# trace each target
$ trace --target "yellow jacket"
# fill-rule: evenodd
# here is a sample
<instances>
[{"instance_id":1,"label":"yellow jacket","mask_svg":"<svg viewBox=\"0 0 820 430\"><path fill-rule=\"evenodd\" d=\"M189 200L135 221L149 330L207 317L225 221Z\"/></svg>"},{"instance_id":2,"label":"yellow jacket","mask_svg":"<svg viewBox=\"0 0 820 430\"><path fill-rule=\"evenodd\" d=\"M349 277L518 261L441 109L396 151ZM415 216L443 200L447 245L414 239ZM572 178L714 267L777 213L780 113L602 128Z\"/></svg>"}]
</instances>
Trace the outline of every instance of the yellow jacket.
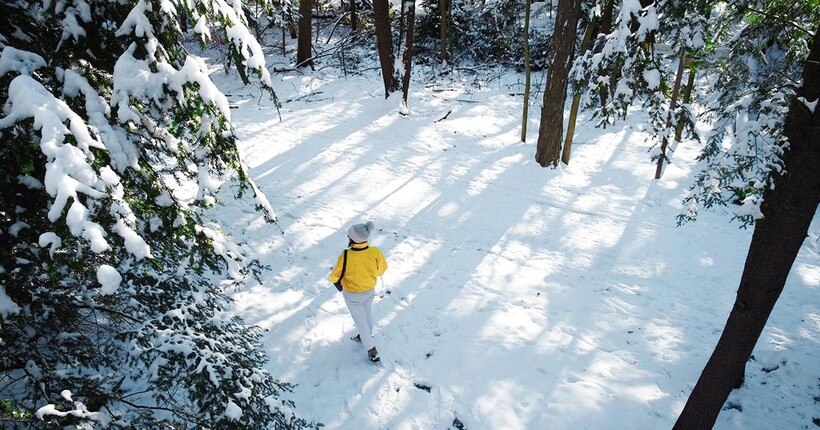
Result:
<instances>
[{"instance_id":1,"label":"yellow jacket","mask_svg":"<svg viewBox=\"0 0 820 430\"><path fill-rule=\"evenodd\" d=\"M387 263L382 253L378 248L369 246L368 242L353 244L347 252L347 263L344 276L341 282L344 290L350 292L358 293L368 291L374 288L376 284L376 278L385 272L387 268ZM338 258L335 266L327 278L333 283L338 281L342 271L344 252Z\"/></svg>"}]
</instances>

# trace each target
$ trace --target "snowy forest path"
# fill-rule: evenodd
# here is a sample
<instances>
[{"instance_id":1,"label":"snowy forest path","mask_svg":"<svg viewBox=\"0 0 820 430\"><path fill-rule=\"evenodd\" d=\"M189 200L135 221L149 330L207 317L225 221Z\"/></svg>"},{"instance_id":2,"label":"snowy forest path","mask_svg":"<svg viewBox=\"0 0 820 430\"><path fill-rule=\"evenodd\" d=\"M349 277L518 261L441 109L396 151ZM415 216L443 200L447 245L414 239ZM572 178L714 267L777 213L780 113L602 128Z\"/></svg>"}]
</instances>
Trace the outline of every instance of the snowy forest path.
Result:
<instances>
[{"instance_id":1,"label":"snowy forest path","mask_svg":"<svg viewBox=\"0 0 820 430\"><path fill-rule=\"evenodd\" d=\"M625 262L642 261L632 272L654 274L653 258L642 251L645 240L674 233L674 222L657 204L663 194L650 179L629 190L620 187L624 177L640 177L639 160L622 150L632 133L626 128L609 140L603 152L582 145L574 161L598 166L593 172L566 167L557 175L549 175L524 156L527 146L511 143L514 130L492 120L487 106L472 103L450 104L448 119L434 124L424 112L399 120L362 104L381 105L380 101L359 99L346 107L305 104L303 108L324 116L331 112L359 112L365 127L331 119L311 127L297 116L272 128L258 122L243 131L257 130L247 150L254 152L252 167L256 180L283 212L284 242L273 246L289 250L294 264L267 285L287 287L278 295L297 308L264 325L280 337L304 339L286 351L272 351L285 379L303 380L299 372L309 373L310 391L336 385L345 394L326 408L340 411L325 422L330 428L389 428L392 420L409 419L421 428L435 428L476 411L485 400L472 394L521 389L536 380L543 393L591 383L605 393L612 391L596 379L630 377L627 371L641 356L623 351L621 341L581 330L599 320L608 321L606 330L641 335L634 301L651 290L632 276L617 275ZM362 215L377 221L371 244L381 247L391 266L377 288L381 296L375 302L376 338L385 365L374 372L359 345L345 340L355 333L343 302L324 277L344 245L344 227ZM529 393L531 400L504 399L498 420L536 415L535 400L546 394ZM593 380L565 370L578 360L615 362L620 374L613 374L611 365ZM558 248L534 245L530 239L549 232L566 238ZM262 160L260 142L280 140L273 136L296 137ZM380 147L378 136L408 136L406 144ZM463 128L462 122L479 124L472 118L482 118L482 127ZM315 169L332 159L333 170ZM512 358L514 366L496 366ZM404 404L404 410L392 410L394 404ZM652 166L647 164L645 177L652 174ZM504 96L493 103L510 103ZM513 420L525 427L526 418ZM333 368L327 376L321 369Z\"/></svg>"},{"instance_id":2,"label":"snowy forest path","mask_svg":"<svg viewBox=\"0 0 820 430\"><path fill-rule=\"evenodd\" d=\"M492 91L461 94L477 102L444 101L418 89L411 116L399 116L396 101L373 93L364 80L324 81L313 76L309 83L328 97L321 103L298 101L286 105L281 122L268 107L240 104L236 121L251 174L279 212L284 235L265 235L248 228L241 233L271 270L260 284L238 294L237 308L250 321L268 330L263 341L271 358L270 371L283 380L298 383L293 394L301 411L332 429L449 429L457 423L471 429L529 429L548 421L556 428L611 428L610 417L593 412L612 409L649 412L630 417L635 430L669 427L675 418L672 412L696 364L715 337L715 317L692 319L692 315L724 315L733 298L733 268L741 269L749 234L708 217L696 227L676 227L677 209L696 146L680 144L661 181L653 181L654 165L647 161L646 136L631 123L602 130L581 126L571 166L542 170L532 159L533 145L518 142L517 99ZM367 220L375 222L370 245L380 247L390 267L377 284L374 311L376 344L383 360L380 366L369 363L360 344L348 340L356 332L343 300L326 276L347 243L346 227Z\"/></svg>"}]
</instances>

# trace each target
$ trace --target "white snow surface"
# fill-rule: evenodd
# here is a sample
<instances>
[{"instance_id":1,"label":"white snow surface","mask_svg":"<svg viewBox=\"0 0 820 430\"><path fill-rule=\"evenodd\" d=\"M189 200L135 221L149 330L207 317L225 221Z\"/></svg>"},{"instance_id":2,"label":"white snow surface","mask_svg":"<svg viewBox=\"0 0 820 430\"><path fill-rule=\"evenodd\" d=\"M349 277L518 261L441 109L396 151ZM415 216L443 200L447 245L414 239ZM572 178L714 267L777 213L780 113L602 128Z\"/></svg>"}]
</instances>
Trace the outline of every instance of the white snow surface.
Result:
<instances>
[{"instance_id":1,"label":"white snow surface","mask_svg":"<svg viewBox=\"0 0 820 430\"><path fill-rule=\"evenodd\" d=\"M625 122L599 130L587 115L579 119L570 165L544 170L534 160L541 94L533 97L527 143L519 142L522 97L510 96L509 86L522 81L521 76L504 75L472 85L474 77L455 72L431 85L429 71L414 70L426 80L411 86L408 117L400 115L400 93L384 100L380 76L344 77L322 71L274 75L273 85L283 103L280 114L256 89L242 85L234 74L216 73L212 75L233 106L232 116L248 171L279 214L279 228L265 223L262 214L230 200L218 212L233 240L246 244L269 270L261 281L234 293L236 313L268 330L262 340L273 376L298 385L286 397L295 401L298 414L334 429L611 429L652 430L671 428L716 344L734 301L752 232L730 222L730 210L701 211L699 221L678 227L675 218L696 170L697 143L681 142L660 180L654 180L655 166L649 159L644 116L636 112ZM748 366L746 384L732 393L714 429L815 428L820 371L820 264L817 226L815 222ZM390 267L378 284L374 306L375 338L383 363L369 364L361 345L348 339L357 334L343 301L326 276L346 243L347 226L369 220L377 225L370 242L382 250Z\"/></svg>"}]
</instances>

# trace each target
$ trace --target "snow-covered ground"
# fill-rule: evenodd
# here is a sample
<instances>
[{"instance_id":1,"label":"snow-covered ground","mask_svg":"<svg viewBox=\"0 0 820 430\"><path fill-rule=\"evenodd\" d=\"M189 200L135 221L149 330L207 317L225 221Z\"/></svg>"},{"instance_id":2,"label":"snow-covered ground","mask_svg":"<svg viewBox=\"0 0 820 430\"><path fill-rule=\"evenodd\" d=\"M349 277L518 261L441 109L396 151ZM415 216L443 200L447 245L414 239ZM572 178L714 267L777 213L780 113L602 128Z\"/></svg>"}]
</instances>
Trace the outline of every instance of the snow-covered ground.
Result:
<instances>
[{"instance_id":1,"label":"snow-covered ground","mask_svg":"<svg viewBox=\"0 0 820 430\"><path fill-rule=\"evenodd\" d=\"M214 73L214 78L235 106L233 118L251 174L278 212L281 229L263 222L260 214L228 203L222 212L234 238L248 246L269 269L262 282L235 292L237 310L246 320L269 330L262 342L271 359L268 368L277 378L298 384L289 396L303 417L325 424L327 429L611 429L654 430L671 428L718 338L733 303L751 235L723 213L704 213L697 223L676 227L680 201L691 181L697 147L692 142L679 144L661 180L655 180L640 112L607 129L595 128L587 116L579 121L570 165L547 170L534 163L541 95L532 102L527 143L520 143L521 106L520 77L504 76L481 80L463 72L429 82L429 72L411 88L410 116L400 116L400 94L385 100L379 74L343 78L326 70L273 75L274 84L283 105L280 113L255 88L241 86L236 76ZM732 393L715 429L812 429L820 419L820 247L815 223L748 367L746 385ZM370 243L383 251L390 267L378 285L374 312L381 365L369 364L360 345L349 340L356 332L341 296L325 277L346 243L347 226L368 220L377 226Z\"/></svg>"}]
</instances>

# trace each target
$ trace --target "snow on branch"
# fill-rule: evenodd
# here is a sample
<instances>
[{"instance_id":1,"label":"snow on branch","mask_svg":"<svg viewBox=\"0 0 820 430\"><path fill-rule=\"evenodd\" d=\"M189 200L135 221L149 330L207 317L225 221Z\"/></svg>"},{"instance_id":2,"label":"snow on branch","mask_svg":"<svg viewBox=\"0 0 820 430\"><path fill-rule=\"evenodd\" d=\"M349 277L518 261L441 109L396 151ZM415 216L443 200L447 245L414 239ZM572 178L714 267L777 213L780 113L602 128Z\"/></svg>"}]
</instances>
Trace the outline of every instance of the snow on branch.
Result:
<instances>
[{"instance_id":1,"label":"snow on branch","mask_svg":"<svg viewBox=\"0 0 820 430\"><path fill-rule=\"evenodd\" d=\"M113 420L109 414L98 412L92 412L87 409L86 405L80 402L74 402L72 399L72 393L68 390L62 390L61 395L66 403L73 403L73 409L65 411L58 409L55 404L48 404L38 409L35 414L38 419L43 420L48 416L66 417L67 416L98 422L104 427L108 427Z\"/></svg>"},{"instance_id":2,"label":"snow on branch","mask_svg":"<svg viewBox=\"0 0 820 430\"><path fill-rule=\"evenodd\" d=\"M10 46L5 46L0 53L0 77L3 77L6 73L14 71L24 75L31 75L33 71L46 66L46 62L40 55L33 53L16 49Z\"/></svg>"},{"instance_id":3,"label":"snow on branch","mask_svg":"<svg viewBox=\"0 0 820 430\"><path fill-rule=\"evenodd\" d=\"M7 115L0 119L0 130L8 128L23 120L33 119L35 128L41 131L41 149L48 159L45 185L47 192L55 198L55 203L49 211L49 218L52 222L59 218L69 198L77 199L79 192L95 198L105 197L105 193L97 189L99 179L88 161L91 155L88 151L89 147L104 148L102 144L93 138L82 120L63 101L56 98L40 83L27 75L21 75L12 80L9 86L9 96L6 106ZM77 146L64 143L66 135L72 135L77 142ZM69 127L63 125L67 120Z\"/></svg>"}]
</instances>

